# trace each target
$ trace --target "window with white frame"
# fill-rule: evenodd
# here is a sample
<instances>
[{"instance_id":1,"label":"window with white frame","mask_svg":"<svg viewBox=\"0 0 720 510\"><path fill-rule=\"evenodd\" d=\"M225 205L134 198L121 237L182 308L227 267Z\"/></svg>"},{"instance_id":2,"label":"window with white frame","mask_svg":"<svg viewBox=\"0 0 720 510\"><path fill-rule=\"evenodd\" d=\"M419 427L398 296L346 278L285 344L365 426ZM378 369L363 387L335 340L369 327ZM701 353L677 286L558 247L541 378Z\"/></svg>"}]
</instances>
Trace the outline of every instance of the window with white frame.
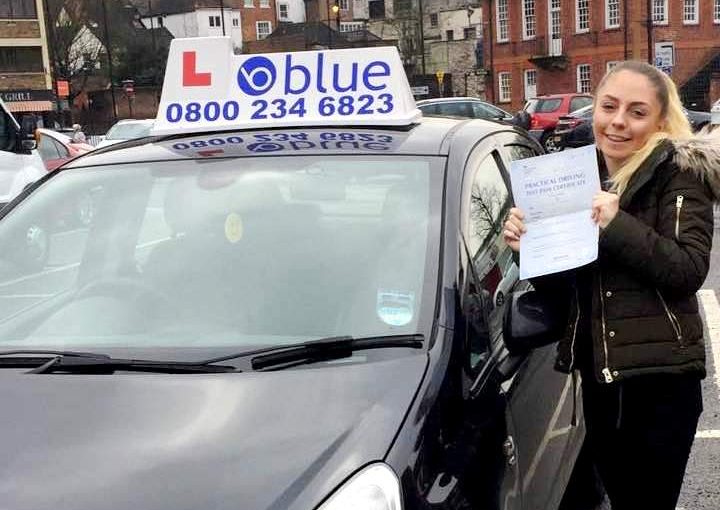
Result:
<instances>
[{"instance_id":1,"label":"window with white frame","mask_svg":"<svg viewBox=\"0 0 720 510\"><path fill-rule=\"evenodd\" d=\"M590 14L589 9L589 0L576 0L576 32L580 33L589 31L590 27L590 22L589 18Z\"/></svg>"},{"instance_id":2,"label":"window with white frame","mask_svg":"<svg viewBox=\"0 0 720 510\"><path fill-rule=\"evenodd\" d=\"M509 39L509 21L508 0L497 0L496 5L497 42L507 42Z\"/></svg>"},{"instance_id":3,"label":"window with white frame","mask_svg":"<svg viewBox=\"0 0 720 510\"><path fill-rule=\"evenodd\" d=\"M536 37L536 23L535 4L535 0L523 0L522 9L523 7L523 39L531 39Z\"/></svg>"},{"instance_id":4,"label":"window with white frame","mask_svg":"<svg viewBox=\"0 0 720 510\"><path fill-rule=\"evenodd\" d=\"M537 71L534 69L525 69L524 72L524 84L525 100L531 99L537 95Z\"/></svg>"},{"instance_id":5,"label":"window with white frame","mask_svg":"<svg viewBox=\"0 0 720 510\"><path fill-rule=\"evenodd\" d=\"M219 16L209 16L209 26L212 27L220 27L221 25L221 17Z\"/></svg>"},{"instance_id":6,"label":"window with white frame","mask_svg":"<svg viewBox=\"0 0 720 510\"><path fill-rule=\"evenodd\" d=\"M716 23L720 24L720 0L714 0L714 6L713 15L714 23Z\"/></svg>"},{"instance_id":7,"label":"window with white frame","mask_svg":"<svg viewBox=\"0 0 720 510\"><path fill-rule=\"evenodd\" d=\"M684 0L683 5L683 24L699 24L699 9L698 0Z\"/></svg>"},{"instance_id":8,"label":"window with white frame","mask_svg":"<svg viewBox=\"0 0 720 510\"><path fill-rule=\"evenodd\" d=\"M278 4L278 13L279 19L284 20L288 19L289 15L288 6L287 4L281 4Z\"/></svg>"},{"instance_id":9,"label":"window with white frame","mask_svg":"<svg viewBox=\"0 0 720 510\"><path fill-rule=\"evenodd\" d=\"M364 22L340 22L340 32L347 32L360 31L364 29Z\"/></svg>"},{"instance_id":10,"label":"window with white frame","mask_svg":"<svg viewBox=\"0 0 720 510\"><path fill-rule=\"evenodd\" d=\"M606 29L618 28L620 25L620 9L619 0L605 0L605 25Z\"/></svg>"},{"instance_id":11,"label":"window with white frame","mask_svg":"<svg viewBox=\"0 0 720 510\"><path fill-rule=\"evenodd\" d=\"M244 0L243 5L243 6L247 8L251 8L254 7L254 0Z\"/></svg>"},{"instance_id":12,"label":"window with white frame","mask_svg":"<svg viewBox=\"0 0 720 510\"><path fill-rule=\"evenodd\" d=\"M436 13L432 13L429 15L430 25L433 29L434 28L438 27L439 21L438 14Z\"/></svg>"},{"instance_id":13,"label":"window with white frame","mask_svg":"<svg viewBox=\"0 0 720 510\"><path fill-rule=\"evenodd\" d=\"M269 0L260 0L260 4L259 4L261 8L268 8L270 7L270 3Z\"/></svg>"},{"instance_id":14,"label":"window with white frame","mask_svg":"<svg viewBox=\"0 0 720 510\"><path fill-rule=\"evenodd\" d=\"M499 101L502 103L507 102L511 102L511 72L499 72L498 75Z\"/></svg>"},{"instance_id":15,"label":"window with white frame","mask_svg":"<svg viewBox=\"0 0 720 510\"><path fill-rule=\"evenodd\" d=\"M654 24L668 24L668 17L667 0L652 0L652 19Z\"/></svg>"},{"instance_id":16,"label":"window with white frame","mask_svg":"<svg viewBox=\"0 0 720 510\"><path fill-rule=\"evenodd\" d=\"M349 10L349 0L340 0L339 5L341 10L345 11Z\"/></svg>"},{"instance_id":17,"label":"window with white frame","mask_svg":"<svg viewBox=\"0 0 720 510\"><path fill-rule=\"evenodd\" d=\"M257 40L261 40L267 37L271 32L271 21L257 21L256 26Z\"/></svg>"},{"instance_id":18,"label":"window with white frame","mask_svg":"<svg viewBox=\"0 0 720 510\"><path fill-rule=\"evenodd\" d=\"M606 64L606 72L611 70L612 69L620 63L620 61L608 61Z\"/></svg>"},{"instance_id":19,"label":"window with white frame","mask_svg":"<svg viewBox=\"0 0 720 510\"><path fill-rule=\"evenodd\" d=\"M591 68L590 64L579 64L577 67L577 93L591 93Z\"/></svg>"}]
</instances>

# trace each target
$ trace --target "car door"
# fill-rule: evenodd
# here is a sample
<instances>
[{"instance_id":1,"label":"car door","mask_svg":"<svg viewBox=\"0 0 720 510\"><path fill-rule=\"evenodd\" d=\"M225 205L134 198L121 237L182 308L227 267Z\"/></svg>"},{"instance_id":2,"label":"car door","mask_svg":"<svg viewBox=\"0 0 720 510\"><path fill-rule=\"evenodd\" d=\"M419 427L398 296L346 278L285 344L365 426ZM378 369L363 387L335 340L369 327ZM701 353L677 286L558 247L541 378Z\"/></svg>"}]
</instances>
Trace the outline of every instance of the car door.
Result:
<instances>
[{"instance_id":1,"label":"car door","mask_svg":"<svg viewBox=\"0 0 720 510\"><path fill-rule=\"evenodd\" d=\"M21 152L17 150L19 127L13 118L5 108L4 104L0 101L0 204L5 204L21 192L26 185L42 176L44 169L41 160L35 151Z\"/></svg>"},{"instance_id":2,"label":"car door","mask_svg":"<svg viewBox=\"0 0 720 510\"><path fill-rule=\"evenodd\" d=\"M532 351L525 359L514 360L519 366L513 376L504 383L514 426L514 439L522 482L523 507L527 509L555 509L559 504L584 435L584 428L573 423L573 412L576 412L576 422L581 423L581 412L578 388L571 376L558 372L554 368L556 345L552 344ZM540 150L533 142L519 135L507 134L503 136L501 168L503 174L509 185L509 168L512 161L540 155ZM529 282L516 280L511 286L509 281L503 284L513 290L525 290L531 287ZM509 278L517 278L517 269L512 266L506 271Z\"/></svg>"}]
</instances>

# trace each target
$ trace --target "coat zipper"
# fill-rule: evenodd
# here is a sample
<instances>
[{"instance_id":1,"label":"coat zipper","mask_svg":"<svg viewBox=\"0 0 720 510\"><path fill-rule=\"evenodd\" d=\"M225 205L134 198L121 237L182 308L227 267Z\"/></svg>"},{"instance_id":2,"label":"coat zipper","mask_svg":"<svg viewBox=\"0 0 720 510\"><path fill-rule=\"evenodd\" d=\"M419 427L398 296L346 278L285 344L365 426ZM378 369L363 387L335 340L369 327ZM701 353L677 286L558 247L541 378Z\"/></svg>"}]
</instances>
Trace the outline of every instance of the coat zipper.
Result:
<instances>
[{"instance_id":1,"label":"coat zipper","mask_svg":"<svg viewBox=\"0 0 720 510\"><path fill-rule=\"evenodd\" d=\"M601 311L602 337L605 360L605 365L602 371L603 376L606 383L612 383L614 379L608 363L608 348L606 332L605 307L603 283L602 278L602 272L599 270L600 290Z\"/></svg>"},{"instance_id":2,"label":"coat zipper","mask_svg":"<svg viewBox=\"0 0 720 510\"><path fill-rule=\"evenodd\" d=\"M676 212L675 233L675 237L679 242L679 234L680 218L684 197L683 195L677 195L676 200Z\"/></svg>"},{"instance_id":3,"label":"coat zipper","mask_svg":"<svg viewBox=\"0 0 720 510\"><path fill-rule=\"evenodd\" d=\"M656 292L665 310L667 316L676 335L678 341L683 347L683 339L681 326L675 314L671 310L659 290L656 289Z\"/></svg>"}]
</instances>

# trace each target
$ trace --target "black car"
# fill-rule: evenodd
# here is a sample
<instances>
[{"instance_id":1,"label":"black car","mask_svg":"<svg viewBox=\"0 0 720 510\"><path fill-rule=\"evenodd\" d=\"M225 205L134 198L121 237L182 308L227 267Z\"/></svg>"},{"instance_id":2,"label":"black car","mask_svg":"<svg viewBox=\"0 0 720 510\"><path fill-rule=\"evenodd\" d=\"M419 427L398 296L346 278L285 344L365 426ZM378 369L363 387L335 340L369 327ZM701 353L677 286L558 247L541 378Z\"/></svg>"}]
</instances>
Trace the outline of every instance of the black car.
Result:
<instances>
[{"instance_id":1,"label":"black car","mask_svg":"<svg viewBox=\"0 0 720 510\"><path fill-rule=\"evenodd\" d=\"M575 148L594 143L594 135L592 129L593 104L565 116L560 117L554 132L550 139L551 143L545 145L549 153L567 148ZM693 131L698 131L709 125L711 116L709 112L703 112L688 110L684 109L686 115Z\"/></svg>"},{"instance_id":2,"label":"black car","mask_svg":"<svg viewBox=\"0 0 720 510\"><path fill-rule=\"evenodd\" d=\"M581 406L575 406L578 388L570 376L554 371L555 346L564 322L518 278L500 227L512 203L508 174L509 162L541 154L542 148L522 130L488 121L413 117L407 125L332 126L348 118L330 116L326 126L293 126L196 132L183 125L175 132L122 143L78 157L30 188L0 213L0 350L0 449L3 453L0 477L3 506L15 510L46 508L84 510L211 508L217 510L457 509L552 510L559 508L584 437ZM95 197L92 223L58 231L51 212L90 193ZM29 225L44 225L48 254L43 268L28 262L25 234ZM388 72L379 66L366 81L375 87ZM193 74L167 72L169 80ZM497 300L498 287L508 293Z\"/></svg>"}]
</instances>

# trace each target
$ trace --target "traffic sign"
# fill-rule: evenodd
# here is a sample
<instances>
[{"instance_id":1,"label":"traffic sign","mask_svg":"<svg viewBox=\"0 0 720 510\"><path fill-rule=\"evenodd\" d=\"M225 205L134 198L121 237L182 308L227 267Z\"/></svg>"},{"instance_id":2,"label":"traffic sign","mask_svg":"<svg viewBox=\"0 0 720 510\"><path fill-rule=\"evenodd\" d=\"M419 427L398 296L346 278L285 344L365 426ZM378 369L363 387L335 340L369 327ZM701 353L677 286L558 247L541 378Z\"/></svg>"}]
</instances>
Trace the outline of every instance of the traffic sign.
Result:
<instances>
[{"instance_id":1,"label":"traffic sign","mask_svg":"<svg viewBox=\"0 0 720 510\"><path fill-rule=\"evenodd\" d=\"M56 83L57 94L58 98L67 98L69 95L69 82L65 80L58 80Z\"/></svg>"}]
</instances>

